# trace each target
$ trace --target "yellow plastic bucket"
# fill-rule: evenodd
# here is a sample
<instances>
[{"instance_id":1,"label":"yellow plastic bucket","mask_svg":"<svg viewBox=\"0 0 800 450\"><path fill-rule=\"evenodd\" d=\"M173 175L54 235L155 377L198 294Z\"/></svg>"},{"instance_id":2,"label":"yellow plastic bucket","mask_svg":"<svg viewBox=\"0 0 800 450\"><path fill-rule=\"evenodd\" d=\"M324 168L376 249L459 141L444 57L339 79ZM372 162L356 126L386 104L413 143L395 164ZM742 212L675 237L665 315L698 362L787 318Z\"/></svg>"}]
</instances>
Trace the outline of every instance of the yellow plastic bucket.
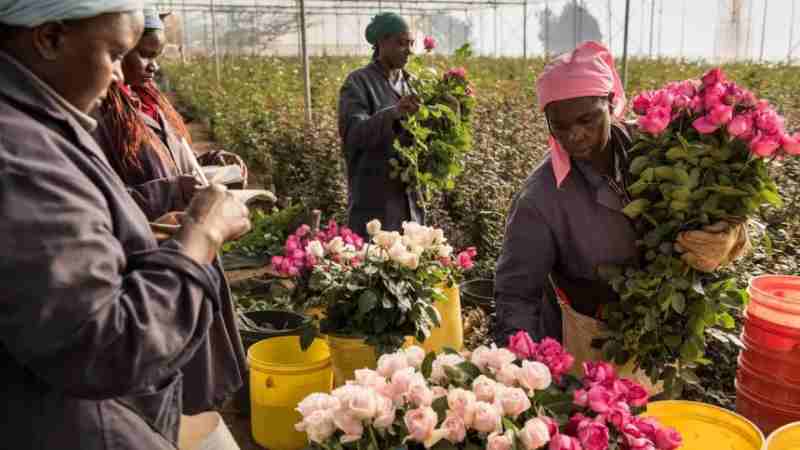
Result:
<instances>
[{"instance_id":1,"label":"yellow plastic bucket","mask_svg":"<svg viewBox=\"0 0 800 450\"><path fill-rule=\"evenodd\" d=\"M431 330L431 335L420 345L428 352L441 352L443 348L447 347L459 351L463 348L463 325L461 307L460 291L458 286L448 287L441 285L437 287L441 289L446 297L446 300L434 302L434 306L440 314L440 326Z\"/></svg>"},{"instance_id":2,"label":"yellow plastic bucket","mask_svg":"<svg viewBox=\"0 0 800 450\"><path fill-rule=\"evenodd\" d=\"M800 422L793 422L782 427L774 431L769 437L764 447L764 450L796 450L800 449Z\"/></svg>"},{"instance_id":3,"label":"yellow plastic bucket","mask_svg":"<svg viewBox=\"0 0 800 450\"><path fill-rule=\"evenodd\" d=\"M764 437L760 430L752 423L740 415L722 408L697 402L672 400L652 402L648 405L645 415L656 418L664 425L677 429L683 437L683 444L678 450L710 450L714 449L737 450L761 450L764 443Z\"/></svg>"},{"instance_id":4,"label":"yellow plastic bucket","mask_svg":"<svg viewBox=\"0 0 800 450\"><path fill-rule=\"evenodd\" d=\"M377 365L377 355L375 347L366 344L363 338L328 335L328 342L329 344L334 376L334 386L337 387L344 385L346 381L354 379L354 374L355 370L365 368L376 369Z\"/></svg>"},{"instance_id":5,"label":"yellow plastic bucket","mask_svg":"<svg viewBox=\"0 0 800 450\"><path fill-rule=\"evenodd\" d=\"M272 450L298 450L307 447L307 437L305 433L297 432L293 426L301 420L301 415L295 409L300 401L310 394L317 392L331 392L333 378L329 346L323 339L316 339L305 352L301 351L299 336L286 336L266 339L252 345L248 351L248 361L250 365L250 390L252 434L255 441L262 446Z\"/></svg>"}]
</instances>

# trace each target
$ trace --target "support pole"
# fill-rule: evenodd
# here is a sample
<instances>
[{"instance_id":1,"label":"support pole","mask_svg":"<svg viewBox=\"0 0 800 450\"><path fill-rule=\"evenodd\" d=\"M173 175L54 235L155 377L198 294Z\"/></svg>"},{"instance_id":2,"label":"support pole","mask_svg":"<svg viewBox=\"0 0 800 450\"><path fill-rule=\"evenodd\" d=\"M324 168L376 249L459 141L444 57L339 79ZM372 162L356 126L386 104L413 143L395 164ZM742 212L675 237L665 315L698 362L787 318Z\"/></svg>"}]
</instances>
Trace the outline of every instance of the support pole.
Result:
<instances>
[{"instance_id":1,"label":"support pole","mask_svg":"<svg viewBox=\"0 0 800 450\"><path fill-rule=\"evenodd\" d=\"M762 22L762 26L761 43L759 61L763 61L765 46L766 27L767 17L767 7L768 1L764 0L764 9Z\"/></svg>"},{"instance_id":2,"label":"support pole","mask_svg":"<svg viewBox=\"0 0 800 450\"><path fill-rule=\"evenodd\" d=\"M545 46L544 44L545 50L545 57L549 56L550 50L549 46L550 40L550 32L549 27L551 15L549 7L549 3L547 0L545 3L545 8L547 20L545 22Z\"/></svg>"},{"instance_id":3,"label":"support pole","mask_svg":"<svg viewBox=\"0 0 800 450\"><path fill-rule=\"evenodd\" d=\"M611 0L608 0L607 5L607 10L608 32L608 45L613 54L613 30L612 26L613 22L612 17L612 11Z\"/></svg>"},{"instance_id":4,"label":"support pole","mask_svg":"<svg viewBox=\"0 0 800 450\"><path fill-rule=\"evenodd\" d=\"M794 40L793 35L794 34L795 8L796 2L792 0L791 5L791 18L789 22L789 35L787 55L787 64L791 64L792 57L793 51L793 44Z\"/></svg>"},{"instance_id":5,"label":"support pole","mask_svg":"<svg viewBox=\"0 0 800 450\"><path fill-rule=\"evenodd\" d=\"M312 120L312 111L310 87L310 74L307 44L306 16L305 11L305 4L304 0L298 0L300 9L300 32L302 56L303 68L305 115L306 125L309 126Z\"/></svg>"},{"instance_id":6,"label":"support pole","mask_svg":"<svg viewBox=\"0 0 800 450\"><path fill-rule=\"evenodd\" d=\"M183 43L183 47L181 53L181 59L183 64L187 63L186 62L186 57L189 51L190 43L188 14L186 8L186 2L187 1L183 0L182 7L182 19Z\"/></svg>"},{"instance_id":7,"label":"support pole","mask_svg":"<svg viewBox=\"0 0 800 450\"><path fill-rule=\"evenodd\" d=\"M623 50L622 73L622 78L623 88L627 87L628 75L628 54L629 34L630 12L630 0L626 0L625 9L624 36Z\"/></svg>"},{"instance_id":8,"label":"support pole","mask_svg":"<svg viewBox=\"0 0 800 450\"><path fill-rule=\"evenodd\" d=\"M682 0L682 12L681 27L680 56L682 60L684 58L685 42L685 35L686 9L686 0Z\"/></svg>"},{"instance_id":9,"label":"support pole","mask_svg":"<svg viewBox=\"0 0 800 450\"><path fill-rule=\"evenodd\" d=\"M493 28L494 34L494 57L496 58L498 55L498 8L496 3L494 6L494 24Z\"/></svg>"},{"instance_id":10,"label":"support pole","mask_svg":"<svg viewBox=\"0 0 800 450\"><path fill-rule=\"evenodd\" d=\"M218 45L216 28L215 4L214 0L210 0L210 9L212 29L212 42L214 54L214 58L215 70L217 86L220 87L221 83L221 71Z\"/></svg>"},{"instance_id":11,"label":"support pole","mask_svg":"<svg viewBox=\"0 0 800 450\"><path fill-rule=\"evenodd\" d=\"M573 44L574 42L573 48L577 47L578 43L578 13L579 15L578 8L578 0L573 0Z\"/></svg>"},{"instance_id":12,"label":"support pole","mask_svg":"<svg viewBox=\"0 0 800 450\"><path fill-rule=\"evenodd\" d=\"M663 28L663 0L659 0L659 18L658 39L657 54L659 58L662 56L662 50Z\"/></svg>"},{"instance_id":13,"label":"support pole","mask_svg":"<svg viewBox=\"0 0 800 450\"><path fill-rule=\"evenodd\" d=\"M649 57L652 58L654 49L654 30L655 8L655 0L650 0L650 27L649 50Z\"/></svg>"},{"instance_id":14,"label":"support pole","mask_svg":"<svg viewBox=\"0 0 800 450\"><path fill-rule=\"evenodd\" d=\"M528 4L527 0L523 1L523 59L527 59L527 43L528 39L527 35L528 27L527 23L528 19L528 10L527 8Z\"/></svg>"}]
</instances>

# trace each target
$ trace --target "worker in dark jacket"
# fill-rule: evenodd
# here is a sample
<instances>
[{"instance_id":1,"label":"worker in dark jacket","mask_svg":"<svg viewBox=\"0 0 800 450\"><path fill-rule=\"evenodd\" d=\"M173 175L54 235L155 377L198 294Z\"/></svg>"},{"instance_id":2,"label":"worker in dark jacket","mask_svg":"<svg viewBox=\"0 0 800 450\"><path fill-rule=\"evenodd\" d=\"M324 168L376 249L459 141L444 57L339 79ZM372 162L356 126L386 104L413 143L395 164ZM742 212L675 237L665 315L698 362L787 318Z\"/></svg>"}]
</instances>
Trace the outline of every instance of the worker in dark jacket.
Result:
<instances>
[{"instance_id":1,"label":"worker in dark jacket","mask_svg":"<svg viewBox=\"0 0 800 450\"><path fill-rule=\"evenodd\" d=\"M136 0L8 0L0 2L0 207L0 279L4 280L0 301L0 376L6 413L0 425L5 447L19 449L176 449L182 400L182 369L202 346L219 305L219 276L210 266L221 244L246 232L250 227L247 209L220 185L196 192L182 225L175 237L159 246L142 214L91 135L96 123L87 113L98 106L112 80L113 65L135 46L143 30L142 3Z\"/></svg>"},{"instance_id":2,"label":"worker in dark jacket","mask_svg":"<svg viewBox=\"0 0 800 450\"><path fill-rule=\"evenodd\" d=\"M637 234L622 210L629 200L627 193L627 151L631 144L630 133L621 120L625 106L625 95L610 53L601 43L585 42L569 53L554 59L544 70L537 82L538 100L549 126L551 154L528 178L514 200L507 219L503 248L496 269L495 293L497 310L494 339L504 344L515 331L524 330L537 340L545 337L562 338L561 312L555 294L571 309L595 321L600 306L618 299L609 284L600 278L597 269L604 265L621 265L638 262ZM711 237L724 240L739 239L746 235L738 227ZM725 261L733 259L728 255L702 255L701 260ZM726 248L743 248L737 244Z\"/></svg>"},{"instance_id":3,"label":"worker in dark jacket","mask_svg":"<svg viewBox=\"0 0 800 450\"><path fill-rule=\"evenodd\" d=\"M96 137L115 170L127 185L134 198L152 223L170 212L181 213L189 203L197 183L193 172L199 165L187 141L188 133L182 119L151 83L157 68L156 59L160 56L166 43L163 23L155 9L145 9L145 31L135 48L125 56L121 67L125 83L114 83L101 107L100 125ZM239 333L231 294L220 261L216 257L213 266L220 280L220 308L216 311L208 337L195 356L185 367L183 406L184 414L193 415L220 407L224 401L241 388L246 371L246 357Z\"/></svg>"},{"instance_id":4,"label":"worker in dark jacket","mask_svg":"<svg viewBox=\"0 0 800 450\"><path fill-rule=\"evenodd\" d=\"M390 175L390 159L398 156L394 148L394 141L402 135L401 119L416 112L419 108L419 100L411 91L408 81L409 75L403 70L411 54L414 41L405 20L395 13L387 12L375 16L366 29L366 39L374 48L373 60L366 66L350 73L340 91L339 110L339 131L347 165L348 195L348 212L350 228L362 236L366 236L366 223L377 218L385 230L401 230L403 221L414 221L424 224L424 212L419 203L419 193L399 179L393 179Z\"/></svg>"}]
</instances>

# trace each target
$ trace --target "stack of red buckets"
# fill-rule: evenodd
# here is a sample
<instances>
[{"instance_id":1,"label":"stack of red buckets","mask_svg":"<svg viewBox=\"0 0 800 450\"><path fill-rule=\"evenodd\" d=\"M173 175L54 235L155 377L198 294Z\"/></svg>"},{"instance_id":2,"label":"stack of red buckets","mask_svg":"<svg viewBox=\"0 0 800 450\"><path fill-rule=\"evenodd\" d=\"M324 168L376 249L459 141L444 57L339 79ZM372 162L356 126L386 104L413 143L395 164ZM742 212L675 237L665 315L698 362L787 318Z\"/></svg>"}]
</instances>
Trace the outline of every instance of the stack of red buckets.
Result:
<instances>
[{"instance_id":1,"label":"stack of red buckets","mask_svg":"<svg viewBox=\"0 0 800 450\"><path fill-rule=\"evenodd\" d=\"M737 411L755 423L766 434L785 424L800 420L800 276L764 275L752 279L749 288L750 302L746 310L742 339L744 347L739 357L736 381L737 398L736 403Z\"/></svg>"}]
</instances>

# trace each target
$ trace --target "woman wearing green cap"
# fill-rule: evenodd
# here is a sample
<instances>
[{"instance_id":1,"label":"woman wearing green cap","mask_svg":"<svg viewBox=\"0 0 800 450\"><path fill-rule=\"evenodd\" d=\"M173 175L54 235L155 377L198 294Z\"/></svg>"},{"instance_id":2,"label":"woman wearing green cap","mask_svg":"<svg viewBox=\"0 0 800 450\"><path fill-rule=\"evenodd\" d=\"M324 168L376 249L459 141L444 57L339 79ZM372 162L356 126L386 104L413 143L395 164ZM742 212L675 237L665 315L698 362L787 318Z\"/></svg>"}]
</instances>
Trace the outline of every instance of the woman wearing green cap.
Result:
<instances>
[{"instance_id":1,"label":"woman wearing green cap","mask_svg":"<svg viewBox=\"0 0 800 450\"><path fill-rule=\"evenodd\" d=\"M348 214L350 227L362 236L366 236L366 222L378 218L386 230L400 230L404 221L424 222L424 212L419 205L417 193L400 180L390 178L389 160L396 155L394 148L395 139L402 136L401 118L414 113L419 109L419 100L411 91L408 81L409 75L403 70L412 52L414 40L404 19L395 13L387 12L375 16L367 27L365 37L374 49L373 59L368 65L351 73L341 88L339 106L339 131L347 164L348 188Z\"/></svg>"}]
</instances>

